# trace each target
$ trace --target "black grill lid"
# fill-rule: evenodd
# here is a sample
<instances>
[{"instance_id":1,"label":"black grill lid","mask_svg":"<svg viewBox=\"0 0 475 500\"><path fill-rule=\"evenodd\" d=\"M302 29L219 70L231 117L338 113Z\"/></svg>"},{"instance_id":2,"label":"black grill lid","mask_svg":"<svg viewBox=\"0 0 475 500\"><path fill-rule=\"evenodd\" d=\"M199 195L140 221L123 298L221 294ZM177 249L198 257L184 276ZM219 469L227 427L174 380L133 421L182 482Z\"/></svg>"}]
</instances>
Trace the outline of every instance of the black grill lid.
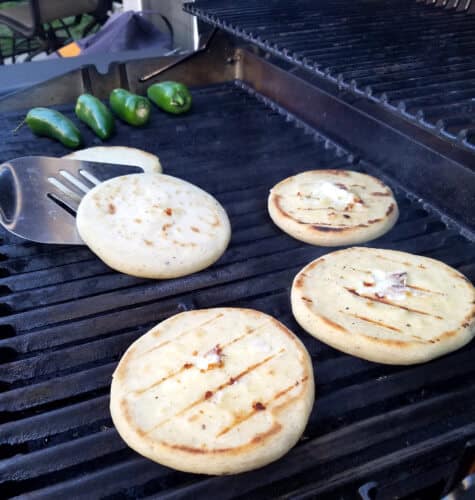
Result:
<instances>
[{"instance_id":1,"label":"black grill lid","mask_svg":"<svg viewBox=\"0 0 475 500\"><path fill-rule=\"evenodd\" d=\"M368 480L379 481L381 493L397 496L448 478L467 440L475 434L475 384L474 343L448 356L420 366L398 367L378 365L337 352L302 331L290 315L289 290L294 275L305 263L329 251L291 239L274 226L267 214L266 201L269 187L286 176L311 168L351 168L380 176L394 189L402 214L394 229L370 245L409 251L443 260L475 280L475 247L472 233L462 232L458 226L409 193L395 181L381 174L377 166L353 161L351 156L310 129L297 128L290 115L285 118L235 83L193 89L194 112L177 118L154 112L149 126L139 130L117 123L118 133L109 143L141 147L159 155L167 173L188 179L214 194L228 211L233 229L232 243L222 259L209 269L181 279L160 281L138 279L113 272L84 248L56 247L25 243L2 232L0 250L0 434L0 497L27 494L28 498L134 498L160 494L160 498L270 498L293 493L302 497L326 494L333 499L341 489L351 493ZM284 458L262 469L243 475L213 478L175 472L138 456L124 444L113 427L108 410L111 374L124 350L150 327L178 311L223 305L252 307L278 317L302 339L313 358L318 397L303 440ZM5 114L1 136L0 161L25 154L63 155L64 147L49 140L34 138L25 127L13 136L10 132L23 117L22 113ZM81 125L89 145L97 140ZM73 104L60 108L72 118Z\"/></svg>"},{"instance_id":2,"label":"black grill lid","mask_svg":"<svg viewBox=\"0 0 475 500\"><path fill-rule=\"evenodd\" d=\"M411 0L350 1L344 0L329 1L299 0L291 2L284 0L243 0L237 3L229 0L198 0L185 5L185 10L212 24L220 27L266 50L304 67L333 82L342 90L365 97L453 142L471 150L475 149L475 120L474 116L475 80L475 18L462 12L435 9Z\"/></svg>"}]
</instances>

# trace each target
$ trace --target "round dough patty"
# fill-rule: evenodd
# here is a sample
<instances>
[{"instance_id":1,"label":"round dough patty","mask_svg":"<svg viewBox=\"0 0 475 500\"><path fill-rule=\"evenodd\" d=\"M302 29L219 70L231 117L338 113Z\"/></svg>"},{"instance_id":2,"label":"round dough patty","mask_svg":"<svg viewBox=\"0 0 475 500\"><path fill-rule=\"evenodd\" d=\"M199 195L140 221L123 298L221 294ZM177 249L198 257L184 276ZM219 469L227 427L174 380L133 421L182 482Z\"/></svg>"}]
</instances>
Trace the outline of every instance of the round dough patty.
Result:
<instances>
[{"instance_id":1,"label":"round dough patty","mask_svg":"<svg viewBox=\"0 0 475 500\"><path fill-rule=\"evenodd\" d=\"M236 308L215 308L180 313L159 324L131 345L122 358L113 376L110 405L112 417L117 430L130 447L152 460L182 471L209 474L231 474L260 467L281 457L297 442L305 427L314 401L314 383L311 359L305 348L296 336L277 320L256 310Z\"/></svg>"},{"instance_id":2,"label":"round dough patty","mask_svg":"<svg viewBox=\"0 0 475 500\"><path fill-rule=\"evenodd\" d=\"M142 150L134 148L122 146L97 146L75 151L62 157L77 160L105 163L110 163L120 165L127 165L140 167L146 172L162 173L162 167L158 157L152 154Z\"/></svg>"},{"instance_id":3,"label":"round dough patty","mask_svg":"<svg viewBox=\"0 0 475 500\"><path fill-rule=\"evenodd\" d=\"M397 220L399 211L391 189L379 180L366 174L344 170L314 170L301 173L283 180L272 188L268 200L268 211L275 224L292 237L310 244L324 246L337 246L365 242L377 238L391 229Z\"/></svg>"},{"instance_id":4,"label":"round dough patty","mask_svg":"<svg viewBox=\"0 0 475 500\"><path fill-rule=\"evenodd\" d=\"M457 349L468 343L475 334L475 288L461 273L439 261L398 251L354 247L328 254L310 263L299 272L293 282L291 297L293 314L299 323L308 333L339 350L375 362L403 365L424 362Z\"/></svg>"},{"instance_id":5,"label":"round dough patty","mask_svg":"<svg viewBox=\"0 0 475 500\"><path fill-rule=\"evenodd\" d=\"M79 234L88 247L113 269L135 276L153 278L173 278L186 275L206 268L216 261L224 252L230 239L230 224L225 210L211 195L186 181L162 174L146 173L127 175L111 179L98 185L86 194L79 205L76 221Z\"/></svg>"}]
</instances>

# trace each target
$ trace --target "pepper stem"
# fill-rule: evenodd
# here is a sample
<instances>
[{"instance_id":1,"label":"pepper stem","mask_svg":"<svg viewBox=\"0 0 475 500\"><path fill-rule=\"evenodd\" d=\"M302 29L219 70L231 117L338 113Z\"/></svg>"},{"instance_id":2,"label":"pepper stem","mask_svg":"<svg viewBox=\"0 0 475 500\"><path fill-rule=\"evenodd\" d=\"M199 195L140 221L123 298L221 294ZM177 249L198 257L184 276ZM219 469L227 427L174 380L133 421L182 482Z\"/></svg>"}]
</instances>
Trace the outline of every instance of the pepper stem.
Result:
<instances>
[{"instance_id":1,"label":"pepper stem","mask_svg":"<svg viewBox=\"0 0 475 500\"><path fill-rule=\"evenodd\" d=\"M18 127L14 127L16 128L12 130L12 133L15 134L24 124L26 120L26 118L25 118L16 126Z\"/></svg>"},{"instance_id":2,"label":"pepper stem","mask_svg":"<svg viewBox=\"0 0 475 500\"><path fill-rule=\"evenodd\" d=\"M178 93L174 95L172 102L175 105L182 106L185 104L185 100L183 96L180 94Z\"/></svg>"}]
</instances>

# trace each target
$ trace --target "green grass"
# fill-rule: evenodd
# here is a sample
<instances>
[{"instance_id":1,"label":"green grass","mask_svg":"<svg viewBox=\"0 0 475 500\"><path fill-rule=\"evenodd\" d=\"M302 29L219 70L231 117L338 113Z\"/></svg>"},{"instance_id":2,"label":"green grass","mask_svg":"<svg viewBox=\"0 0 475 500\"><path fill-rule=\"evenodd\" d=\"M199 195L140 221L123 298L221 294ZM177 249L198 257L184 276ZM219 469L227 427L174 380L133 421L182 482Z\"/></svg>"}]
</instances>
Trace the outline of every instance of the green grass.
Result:
<instances>
[{"instance_id":1,"label":"green grass","mask_svg":"<svg viewBox=\"0 0 475 500\"><path fill-rule=\"evenodd\" d=\"M0 23L0 50L3 57L11 57L13 46L13 33L7 26ZM92 19L92 17L88 15L83 15L80 22L77 26L70 27L69 29L74 40L78 40L82 38L85 27L89 24ZM56 30L57 35L61 38L66 38L67 36L66 32L61 29L61 23L58 21L53 21L52 25ZM0 10L5 9L23 2L4 2L0 4ZM24 53L26 50L26 44L24 39L17 36L16 41L17 46L25 47ZM73 23L74 17L64 18L63 21L67 24ZM39 43L37 41L33 40L31 44L34 47L39 47ZM95 27L90 33L97 31L98 27Z\"/></svg>"}]
</instances>

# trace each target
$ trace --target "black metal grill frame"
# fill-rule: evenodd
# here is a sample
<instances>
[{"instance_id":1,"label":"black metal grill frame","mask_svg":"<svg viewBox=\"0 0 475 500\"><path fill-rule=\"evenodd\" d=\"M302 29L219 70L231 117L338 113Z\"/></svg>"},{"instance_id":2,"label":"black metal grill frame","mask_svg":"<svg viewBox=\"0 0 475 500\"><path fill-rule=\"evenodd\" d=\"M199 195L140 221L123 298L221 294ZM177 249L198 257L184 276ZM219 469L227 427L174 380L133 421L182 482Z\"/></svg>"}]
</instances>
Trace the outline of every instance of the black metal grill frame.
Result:
<instances>
[{"instance_id":1,"label":"black metal grill frame","mask_svg":"<svg viewBox=\"0 0 475 500\"><path fill-rule=\"evenodd\" d=\"M363 0L327 2L274 0L256 3L251 0L236 3L217 0L200 0L185 5L185 10L203 20L315 74L334 84L341 92L369 100L405 119L456 145L475 151L475 123L473 119L473 99L475 95L475 54L473 47L475 36L473 17L456 9L434 9L413 0L384 0L376 2Z\"/></svg>"},{"instance_id":2,"label":"black metal grill frame","mask_svg":"<svg viewBox=\"0 0 475 500\"><path fill-rule=\"evenodd\" d=\"M381 495L401 495L449 477L468 439L475 435L473 385L475 378L472 345L426 365L402 368L377 365L337 352L300 330L290 312L288 293L292 277L306 263L330 250L302 244L279 231L271 222L264 207L268 189L279 179L308 168L352 168L379 176L395 190L402 214L393 231L368 245L399 249L439 258L475 279L475 235L440 213L426 200L421 200L375 165L369 164L290 115L287 111L239 81L192 90L195 104L192 115L172 117L156 113L147 129L135 130L120 124L112 143L140 147L159 154L166 172L192 181L216 195L230 214L233 231L231 246L219 262L207 270L182 279L158 282L133 278L112 272L86 249L34 245L2 233L0 272L1 305L0 336L0 490L4 496L27 494L28 498L100 497L133 498L159 494L161 498L236 498L269 498L290 495L302 498L353 492L367 480L379 480ZM108 393L111 373L123 351L152 325L179 311L221 305L249 306L269 313L286 323L303 341L313 358L317 385L317 400L303 441L283 459L260 470L237 476L208 478L175 472L137 456L125 446L111 425L108 410ZM11 113L4 117L4 136L0 161L25 153L59 155L65 152L60 144L33 138L25 128L15 136L9 134L23 114ZM98 142L89 131L83 129L87 143ZM72 104L59 109L72 116Z\"/></svg>"}]
</instances>

